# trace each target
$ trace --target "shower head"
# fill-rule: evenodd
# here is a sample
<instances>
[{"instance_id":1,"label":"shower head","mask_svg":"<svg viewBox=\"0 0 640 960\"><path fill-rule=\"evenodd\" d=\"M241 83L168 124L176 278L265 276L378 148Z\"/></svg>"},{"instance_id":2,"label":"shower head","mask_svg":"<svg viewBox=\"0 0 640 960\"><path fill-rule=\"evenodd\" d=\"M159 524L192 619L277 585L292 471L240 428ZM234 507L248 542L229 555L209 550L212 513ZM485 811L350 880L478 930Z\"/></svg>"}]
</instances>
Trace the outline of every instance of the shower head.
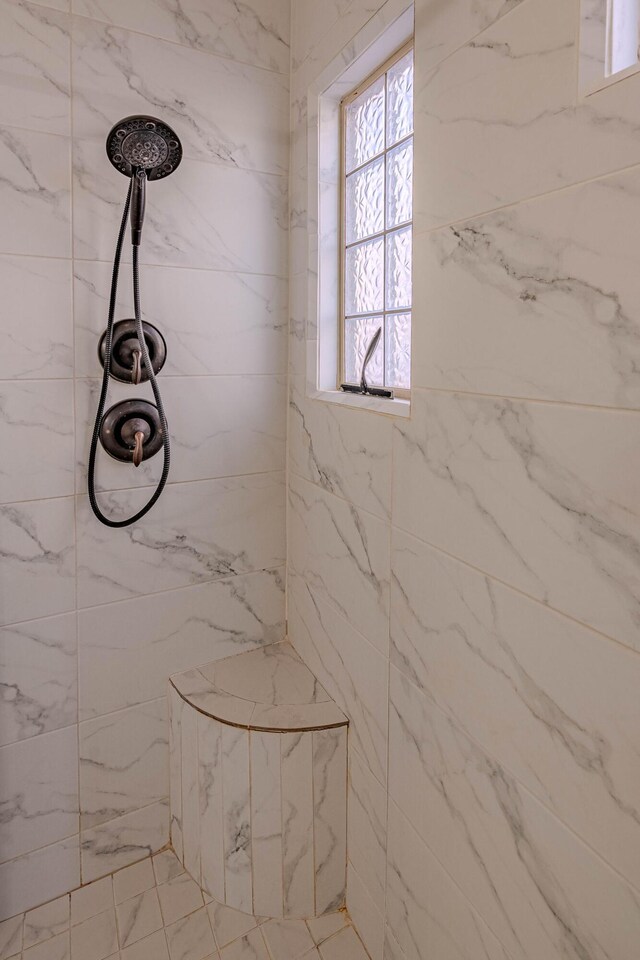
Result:
<instances>
[{"instance_id":1,"label":"shower head","mask_svg":"<svg viewBox=\"0 0 640 960\"><path fill-rule=\"evenodd\" d=\"M113 127L107 138L106 147L108 156L113 166L126 176L130 177L140 170L145 170L147 180L156 180L166 177L174 171L182 159L182 148L179 138L170 127L154 117L138 115L125 118Z\"/></svg>"},{"instance_id":2,"label":"shower head","mask_svg":"<svg viewBox=\"0 0 640 960\"><path fill-rule=\"evenodd\" d=\"M121 172L133 180L131 196L131 213L132 245L140 246L146 197L146 180L156 180L166 177L174 171L182 159L182 147L178 137L171 128L154 117L138 115L126 118L114 126L108 136L106 146L108 156L112 164Z\"/></svg>"}]
</instances>

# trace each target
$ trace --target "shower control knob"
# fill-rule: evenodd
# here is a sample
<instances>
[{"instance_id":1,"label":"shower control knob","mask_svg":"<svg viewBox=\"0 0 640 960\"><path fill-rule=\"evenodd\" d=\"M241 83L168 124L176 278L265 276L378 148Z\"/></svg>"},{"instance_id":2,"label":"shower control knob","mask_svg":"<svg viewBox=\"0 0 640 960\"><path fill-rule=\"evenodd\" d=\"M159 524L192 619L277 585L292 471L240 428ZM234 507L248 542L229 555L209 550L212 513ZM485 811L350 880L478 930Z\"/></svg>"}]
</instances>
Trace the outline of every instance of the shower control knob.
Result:
<instances>
[{"instance_id":1,"label":"shower control knob","mask_svg":"<svg viewBox=\"0 0 640 960\"><path fill-rule=\"evenodd\" d=\"M110 370L112 377L122 382L137 384L148 380L148 372L141 360L135 320L126 319L117 322L113 328L112 346ZM166 343L160 331L150 323L143 322L143 330L151 364L155 374L159 373L166 361ZM106 333L103 333L99 343L98 351L101 364L104 366Z\"/></svg>"},{"instance_id":2,"label":"shower control knob","mask_svg":"<svg viewBox=\"0 0 640 960\"><path fill-rule=\"evenodd\" d=\"M104 415L100 430L100 440L104 449L112 458L124 462L133 463L136 467L143 461L152 457L162 448L163 438L159 414L156 406L151 402L139 398L116 403Z\"/></svg>"}]
</instances>

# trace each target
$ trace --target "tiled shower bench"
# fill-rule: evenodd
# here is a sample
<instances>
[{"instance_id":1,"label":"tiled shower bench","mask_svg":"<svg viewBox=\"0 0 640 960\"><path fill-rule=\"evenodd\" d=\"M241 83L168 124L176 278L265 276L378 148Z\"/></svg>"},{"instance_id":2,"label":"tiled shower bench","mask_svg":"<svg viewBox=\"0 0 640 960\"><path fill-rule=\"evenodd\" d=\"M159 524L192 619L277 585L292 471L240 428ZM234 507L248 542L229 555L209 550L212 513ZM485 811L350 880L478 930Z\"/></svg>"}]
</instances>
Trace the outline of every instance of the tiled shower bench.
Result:
<instances>
[{"instance_id":1,"label":"tiled shower bench","mask_svg":"<svg viewBox=\"0 0 640 960\"><path fill-rule=\"evenodd\" d=\"M173 847L189 873L213 899L242 911L262 917L311 918L340 909L344 905L346 860L347 719L289 644L285 641L216 661L170 678L170 726L171 830Z\"/></svg>"}]
</instances>

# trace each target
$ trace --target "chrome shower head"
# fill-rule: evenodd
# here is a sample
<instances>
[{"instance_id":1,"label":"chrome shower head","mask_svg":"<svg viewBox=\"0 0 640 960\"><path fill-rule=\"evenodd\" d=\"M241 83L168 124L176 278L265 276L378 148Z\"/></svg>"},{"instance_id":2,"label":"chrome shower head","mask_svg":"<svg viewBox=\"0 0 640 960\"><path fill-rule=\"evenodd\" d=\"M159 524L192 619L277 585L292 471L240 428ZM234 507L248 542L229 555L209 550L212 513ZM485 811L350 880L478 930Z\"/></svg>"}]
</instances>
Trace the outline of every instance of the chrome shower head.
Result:
<instances>
[{"instance_id":1,"label":"chrome shower head","mask_svg":"<svg viewBox=\"0 0 640 960\"><path fill-rule=\"evenodd\" d=\"M174 171L182 159L182 147L179 139L172 129L154 117L138 115L125 118L113 127L108 136L106 146L107 154L113 166L126 176L131 177L138 171L145 170L147 180L156 180L166 177Z\"/></svg>"}]
</instances>

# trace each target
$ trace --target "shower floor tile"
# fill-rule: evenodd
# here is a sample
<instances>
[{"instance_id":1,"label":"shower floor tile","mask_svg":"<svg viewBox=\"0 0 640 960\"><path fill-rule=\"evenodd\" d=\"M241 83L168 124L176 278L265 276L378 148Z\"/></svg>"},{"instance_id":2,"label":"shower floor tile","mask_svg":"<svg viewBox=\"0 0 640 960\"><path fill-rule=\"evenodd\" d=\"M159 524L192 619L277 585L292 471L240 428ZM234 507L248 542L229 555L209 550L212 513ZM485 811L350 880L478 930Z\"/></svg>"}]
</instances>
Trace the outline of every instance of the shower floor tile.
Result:
<instances>
[{"instance_id":1,"label":"shower floor tile","mask_svg":"<svg viewBox=\"0 0 640 960\"><path fill-rule=\"evenodd\" d=\"M135 960L302 960L367 960L367 955L345 911L314 920L271 920L242 913L218 903L200 892L171 850L168 849L56 900L0 924L0 960Z\"/></svg>"}]
</instances>

